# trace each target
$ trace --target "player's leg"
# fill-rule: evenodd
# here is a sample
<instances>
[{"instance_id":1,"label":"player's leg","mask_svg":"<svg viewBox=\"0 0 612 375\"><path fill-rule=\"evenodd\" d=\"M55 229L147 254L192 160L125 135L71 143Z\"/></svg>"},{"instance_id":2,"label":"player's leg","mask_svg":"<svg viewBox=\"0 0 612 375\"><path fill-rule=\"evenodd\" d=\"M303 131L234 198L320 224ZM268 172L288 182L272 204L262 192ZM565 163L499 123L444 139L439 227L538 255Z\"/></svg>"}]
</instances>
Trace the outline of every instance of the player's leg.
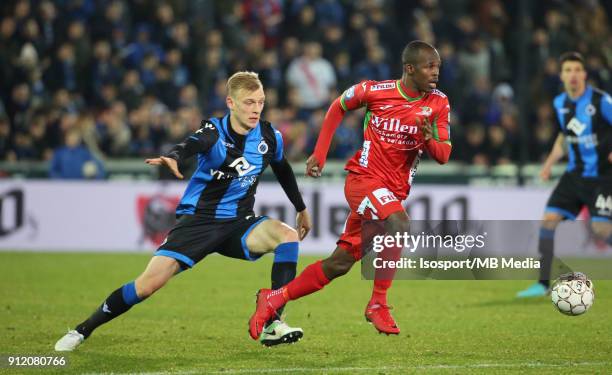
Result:
<instances>
[{"instance_id":1,"label":"player's leg","mask_svg":"<svg viewBox=\"0 0 612 375\"><path fill-rule=\"evenodd\" d=\"M249 332L252 338L256 340L260 336L265 322L278 315L277 311L283 308L288 301L295 300L320 290L330 282L334 278L341 276L350 270L351 266L355 263L355 259L342 248L338 246L333 254L328 258L322 261L321 260L309 265L294 279L282 288L274 290L268 289L260 289L257 295L257 303L256 310L249 320Z\"/></svg>"},{"instance_id":2,"label":"player's leg","mask_svg":"<svg viewBox=\"0 0 612 375\"><path fill-rule=\"evenodd\" d=\"M558 226L566 217L555 211L546 211L541 222L538 245L539 252L541 255L541 263L539 283L548 289L550 282L550 276L554 251L554 237L556 229Z\"/></svg>"},{"instance_id":3,"label":"player's leg","mask_svg":"<svg viewBox=\"0 0 612 375\"><path fill-rule=\"evenodd\" d=\"M251 338L255 339L259 336L261 321L275 314L276 310L285 305L288 301L297 299L320 290L333 279L347 273L355 262L361 258L361 222L363 218L370 219L374 218L373 213L383 214L385 219L395 212L405 212L398 200L387 200L383 198L395 198L387 189L363 181L359 182L355 176L348 175L345 187L345 194L352 210L347 220L344 232L338 242L338 246L330 257L307 266L300 275L284 287L274 291L263 289L259 291L256 311L252 316L249 322ZM379 311L385 310L383 315L390 317L388 305L376 305ZM400 332L394 322L389 326L395 326L389 330ZM396 220L391 219L390 223L396 224ZM393 321L391 320L385 318L385 322Z\"/></svg>"},{"instance_id":4,"label":"player's leg","mask_svg":"<svg viewBox=\"0 0 612 375\"><path fill-rule=\"evenodd\" d=\"M295 229L278 220L273 220L266 217L256 217L250 216L239 220L240 221L226 229L232 232L232 236L222 244L219 253L226 256L254 261L267 253L274 252L274 259L271 271L272 288L278 288L284 286L295 277L298 257L299 237ZM281 320L282 308L275 313L269 315L266 320L258 321L259 333L263 332L260 339L262 344L269 346L280 344L296 342L304 335L301 328L291 327Z\"/></svg>"},{"instance_id":5,"label":"player's leg","mask_svg":"<svg viewBox=\"0 0 612 375\"><path fill-rule=\"evenodd\" d=\"M231 234L222 230L226 225L214 225L200 219L194 215L183 215L148 264L144 272L133 281L124 285L113 292L109 296L91 316L62 338L56 345L56 350L72 350L91 334L93 330L103 324L128 311L131 307L147 298L166 284L166 282L181 270L192 267L206 256Z\"/></svg>"},{"instance_id":6,"label":"player's leg","mask_svg":"<svg viewBox=\"0 0 612 375\"><path fill-rule=\"evenodd\" d=\"M517 297L522 298L543 296L547 294L550 283L552 265L554 254L554 238L556 229L560 222L567 219L574 220L582 205L581 200L577 193L580 188L572 177L566 172L562 177L548 200L545 212L542 218L539 232L538 249L541 256L540 261L540 274L538 282L534 283L526 289L517 293Z\"/></svg>"},{"instance_id":7,"label":"player's leg","mask_svg":"<svg viewBox=\"0 0 612 375\"><path fill-rule=\"evenodd\" d=\"M612 246L612 220L593 220L591 223L591 229L595 237L604 241L610 246Z\"/></svg>"},{"instance_id":8,"label":"player's leg","mask_svg":"<svg viewBox=\"0 0 612 375\"><path fill-rule=\"evenodd\" d=\"M524 290L518 292L516 297L523 298L538 297L547 295L550 282L550 277L554 255L554 238L556 229L559 223L567 218L558 212L546 211L541 221L541 225L539 231L538 250L540 254L540 271L539 280Z\"/></svg>"},{"instance_id":9,"label":"player's leg","mask_svg":"<svg viewBox=\"0 0 612 375\"><path fill-rule=\"evenodd\" d=\"M373 291L369 304L369 305L378 304L387 305L387 290L391 287L395 274L396 268L380 268L375 271L375 275ZM409 231L409 222L410 220L408 215L403 209L393 213L386 218L384 227L387 234L393 235ZM379 255L383 260L392 261L398 260L401 254L401 248L394 246L389 248L385 248Z\"/></svg>"},{"instance_id":10,"label":"player's leg","mask_svg":"<svg viewBox=\"0 0 612 375\"><path fill-rule=\"evenodd\" d=\"M368 181L363 184L370 187L368 193L359 206L357 211L363 219L378 220L383 221L384 234L395 236L396 233L401 233L409 231L409 218L400 202L390 190L383 186L379 185L377 181ZM392 284L395 274L395 268L384 268L375 269L373 288L371 297L365 308L365 317L368 322L372 323L379 333L392 334L399 334L400 330L390 312L391 307L387 302L387 293ZM396 261L401 256L401 247L393 246L386 248L376 255L385 261Z\"/></svg>"},{"instance_id":11,"label":"player's leg","mask_svg":"<svg viewBox=\"0 0 612 375\"><path fill-rule=\"evenodd\" d=\"M591 198L588 207L591 218L591 228L594 236L599 239L605 241L608 245L612 246L612 181L603 179L595 184L592 190L592 194L588 194Z\"/></svg>"},{"instance_id":12,"label":"player's leg","mask_svg":"<svg viewBox=\"0 0 612 375\"><path fill-rule=\"evenodd\" d=\"M299 246L299 237L295 229L280 221L271 219L257 223L251 231L247 234L245 243L251 256L258 256L273 251L274 257L271 273L271 289L281 288L295 278L297 265ZM303 337L303 330L298 327L290 327L281 318L284 306L277 310L275 315L268 320L261 335L260 340L263 345L269 346L297 342Z\"/></svg>"},{"instance_id":13,"label":"player's leg","mask_svg":"<svg viewBox=\"0 0 612 375\"><path fill-rule=\"evenodd\" d=\"M274 290L266 289L261 289L258 293L256 310L249 320L249 333L254 340L258 338L265 322L276 315L276 311L284 306L288 301L298 299L320 290L333 279L347 273L358 258L353 255L351 250L359 246L352 247L350 242L341 241L343 237L350 241L349 235L358 236L360 228L360 220L358 215L351 213L348 218L344 233L337 247L330 257L316 262L307 266L298 276L282 288Z\"/></svg>"},{"instance_id":14,"label":"player's leg","mask_svg":"<svg viewBox=\"0 0 612 375\"><path fill-rule=\"evenodd\" d=\"M258 294L257 308L249 322L251 338L256 339L261 331L257 328L270 316L274 316L276 310L282 307L289 301L298 299L318 291L322 289L334 279L347 273L361 257L361 218L357 213L351 212L345 226L345 231L338 242L338 246L329 257L309 265L293 280L285 286L277 290L261 289ZM387 333L400 333L389 312L389 307L386 303L386 292L392 282L385 278L376 282L385 298L385 303L368 304L369 318L380 331ZM399 213L388 222L397 230L405 226L395 226L404 221Z\"/></svg>"},{"instance_id":15,"label":"player's leg","mask_svg":"<svg viewBox=\"0 0 612 375\"><path fill-rule=\"evenodd\" d=\"M271 274L272 289L276 289L285 285L295 277L299 248L299 237L295 229L278 220L268 219L266 216L247 220L237 226L234 231L234 236L223 245L223 249L220 253L227 256L254 261L266 253L274 252L274 259Z\"/></svg>"},{"instance_id":16,"label":"player's leg","mask_svg":"<svg viewBox=\"0 0 612 375\"><path fill-rule=\"evenodd\" d=\"M134 305L140 303L162 287L174 275L180 271L180 267L178 263L175 259L163 256L155 256L150 261L143 273L139 276L135 280L124 285L112 292L94 312L91 316L70 331L56 343L55 350L60 351L72 351L85 339L89 337L96 328L126 312Z\"/></svg>"},{"instance_id":17,"label":"player's leg","mask_svg":"<svg viewBox=\"0 0 612 375\"><path fill-rule=\"evenodd\" d=\"M258 223L248 234L246 238L246 245L250 253L261 255L273 251L274 253L274 259L271 274L271 284L272 289L277 289L285 285L295 278L299 247L299 238L295 229L284 223L278 220L269 219Z\"/></svg>"},{"instance_id":18,"label":"player's leg","mask_svg":"<svg viewBox=\"0 0 612 375\"><path fill-rule=\"evenodd\" d=\"M355 224L351 225L347 221L347 230L340 239L353 245L352 253L355 259L359 261L367 249L361 249L362 237L362 221L369 220L376 224L383 222L382 228L386 234L393 235L409 231L409 218L400 201L393 192L376 179L366 178L362 176L348 174L345 189L345 195L352 211L358 215L359 219ZM393 334L401 332L390 313L391 308L387 302L387 291L391 286L396 270L392 268L382 268L375 270L373 290L371 298L366 306L365 313L366 320L372 323L380 333ZM401 252L401 247L393 246L385 249L377 256L387 261L394 261L400 258ZM346 235L350 226L354 232L347 239Z\"/></svg>"},{"instance_id":19,"label":"player's leg","mask_svg":"<svg viewBox=\"0 0 612 375\"><path fill-rule=\"evenodd\" d=\"M291 300L295 300L320 290L334 279L344 275L352 268L357 259L340 244L329 257L315 262L306 267L298 277L281 289L282 293L278 294L285 303Z\"/></svg>"}]
</instances>

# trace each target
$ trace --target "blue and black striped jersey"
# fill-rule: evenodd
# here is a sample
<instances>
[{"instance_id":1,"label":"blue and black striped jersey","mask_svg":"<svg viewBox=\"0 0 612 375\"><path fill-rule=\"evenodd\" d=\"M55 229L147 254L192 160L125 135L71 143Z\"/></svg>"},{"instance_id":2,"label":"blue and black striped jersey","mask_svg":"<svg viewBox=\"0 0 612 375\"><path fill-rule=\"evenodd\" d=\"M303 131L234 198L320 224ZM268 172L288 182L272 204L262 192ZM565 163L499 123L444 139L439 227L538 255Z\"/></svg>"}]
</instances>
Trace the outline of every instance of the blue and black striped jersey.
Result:
<instances>
[{"instance_id":1,"label":"blue and black striped jersey","mask_svg":"<svg viewBox=\"0 0 612 375\"><path fill-rule=\"evenodd\" d=\"M560 126L564 134L568 150L569 161L566 170L583 177L612 177L612 166L607 157L612 150L612 99L608 93L587 85L585 92L577 99L573 100L565 93L558 95L553 102Z\"/></svg>"},{"instance_id":2,"label":"blue and black striped jersey","mask_svg":"<svg viewBox=\"0 0 612 375\"><path fill-rule=\"evenodd\" d=\"M176 210L176 215L196 214L204 218L217 219L230 219L254 214L253 209L256 190L260 176L269 164L284 160L282 135L268 122L261 120L256 127L244 135L237 134L231 127L229 114L222 118L213 118L203 121L201 127L184 142L174 147L168 155L179 160L197 154L197 167Z\"/></svg>"}]
</instances>

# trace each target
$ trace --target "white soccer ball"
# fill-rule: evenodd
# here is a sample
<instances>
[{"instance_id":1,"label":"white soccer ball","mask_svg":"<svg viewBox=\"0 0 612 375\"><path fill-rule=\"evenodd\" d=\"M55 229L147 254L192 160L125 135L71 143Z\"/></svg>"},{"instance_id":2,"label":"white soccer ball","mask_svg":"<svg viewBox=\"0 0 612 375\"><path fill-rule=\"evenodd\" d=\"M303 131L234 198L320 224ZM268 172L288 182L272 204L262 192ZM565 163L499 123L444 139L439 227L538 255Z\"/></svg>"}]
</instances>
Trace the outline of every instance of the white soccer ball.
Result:
<instances>
[{"instance_id":1,"label":"white soccer ball","mask_svg":"<svg viewBox=\"0 0 612 375\"><path fill-rule=\"evenodd\" d=\"M575 316L585 313L592 305L594 300L594 294L593 283L582 273L576 272L562 275L554 284L551 290L551 296L553 305L563 314Z\"/></svg>"}]
</instances>

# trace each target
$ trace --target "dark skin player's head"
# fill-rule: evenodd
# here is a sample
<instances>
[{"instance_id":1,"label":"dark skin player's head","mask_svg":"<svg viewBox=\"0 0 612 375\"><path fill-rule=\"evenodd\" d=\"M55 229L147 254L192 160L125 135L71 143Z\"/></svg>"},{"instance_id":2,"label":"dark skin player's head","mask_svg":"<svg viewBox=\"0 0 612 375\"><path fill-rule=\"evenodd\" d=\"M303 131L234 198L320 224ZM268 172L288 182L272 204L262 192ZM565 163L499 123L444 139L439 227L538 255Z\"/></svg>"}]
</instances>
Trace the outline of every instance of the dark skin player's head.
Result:
<instances>
[{"instance_id":1,"label":"dark skin player's head","mask_svg":"<svg viewBox=\"0 0 612 375\"><path fill-rule=\"evenodd\" d=\"M409 43L402 52L402 59L403 69L402 82L409 90L416 91L423 93L430 92L436 88L439 77L439 73L441 62L439 54L435 48L426 42L416 40Z\"/></svg>"}]
</instances>

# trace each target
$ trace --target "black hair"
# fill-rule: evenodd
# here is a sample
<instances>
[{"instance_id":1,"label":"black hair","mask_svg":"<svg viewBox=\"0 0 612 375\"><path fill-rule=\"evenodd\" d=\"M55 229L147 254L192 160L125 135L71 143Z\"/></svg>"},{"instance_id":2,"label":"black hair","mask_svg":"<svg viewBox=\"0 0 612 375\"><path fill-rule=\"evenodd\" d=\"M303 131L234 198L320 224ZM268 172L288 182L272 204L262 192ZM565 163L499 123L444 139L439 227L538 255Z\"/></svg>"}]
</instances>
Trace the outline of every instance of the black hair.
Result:
<instances>
[{"instance_id":1,"label":"black hair","mask_svg":"<svg viewBox=\"0 0 612 375\"><path fill-rule=\"evenodd\" d=\"M402 64L409 64L416 65L418 57L421 51L435 51L434 47L428 43L420 40L414 40L407 44L403 51L401 56Z\"/></svg>"},{"instance_id":2,"label":"black hair","mask_svg":"<svg viewBox=\"0 0 612 375\"><path fill-rule=\"evenodd\" d=\"M583 56L579 52L571 51L570 52L566 52L561 55L559 59L559 65L562 66L564 62L569 61L581 62L583 69L585 68L585 61Z\"/></svg>"}]
</instances>

